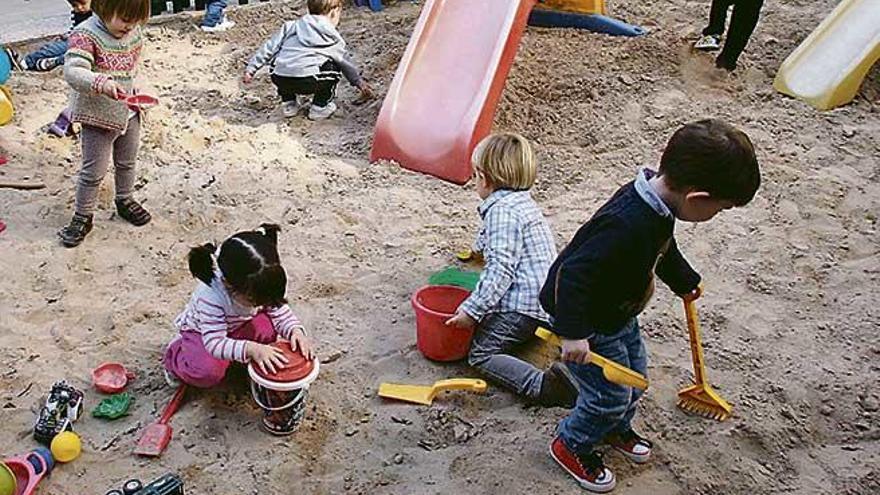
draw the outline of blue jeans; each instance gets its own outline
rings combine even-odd
[[[630,428],[642,390],[615,384],[605,379],[601,367],[591,364],[584,365],[567,362],[565,364],[572,375],[579,390],[579,395],[575,408],[559,424],[558,433],[565,445],[573,452],[580,454],[587,454],[609,434],[623,432]],[[619,332],[611,335],[596,335],[590,339],[590,350],[642,374],[646,374],[647,358],[637,319],[632,317]]]
[[[468,364],[477,368],[491,379],[530,399],[537,399],[540,394],[543,377],[543,372],[531,364],[509,354],[512,349],[534,337],[539,321],[528,316],[513,312],[491,313],[483,318],[477,326],[468,357]]]
[[[213,27],[221,23],[223,19],[223,14],[224,10],[227,6],[227,0],[211,0],[206,5],[206,12],[203,19],[202,25],[208,27]]]
[[[29,54],[25,58],[25,63],[28,69],[31,70],[35,69],[37,60],[44,59],[50,58],[53,59],[57,59],[56,65],[62,65],[63,63],[64,56],[68,48],[68,41],[65,39],[60,39],[48,43],[42,46],[37,50]]]

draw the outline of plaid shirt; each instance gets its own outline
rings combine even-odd
[[[549,269],[557,254],[551,230],[541,211],[528,191],[496,190],[482,202],[478,209],[484,223],[473,246],[474,251],[482,252],[486,263],[475,289],[459,308],[478,321],[489,313],[516,312],[544,321],[548,321],[548,316],[539,303],[538,296]]]

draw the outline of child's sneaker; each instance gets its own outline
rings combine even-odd
[[[311,102],[311,98],[306,95],[296,95],[296,99],[282,103],[282,114],[288,118],[297,115],[301,109],[308,108]]]
[[[584,456],[579,456],[571,452],[565,445],[561,438],[557,436],[550,445],[550,455],[558,463],[586,490],[597,493],[605,493],[613,490],[616,485],[616,478],[612,471],[604,465],[601,454],[594,451]]]
[[[23,71],[27,69],[27,65],[24,59],[21,58],[16,51],[9,47],[5,47],[4,50],[9,59],[13,69],[19,71]]]
[[[75,213],[69,224],[60,230],[58,234],[61,239],[62,244],[66,247],[75,247],[79,245],[93,228],[93,215],[83,215]]]
[[[578,395],[578,390],[571,382],[562,368],[564,366],[560,363],[553,363],[543,374],[540,393],[538,401],[543,407],[563,407],[569,409],[574,408]]]
[[[33,69],[39,72],[49,72],[63,64],[63,60],[59,57],[53,57],[51,58],[45,58],[37,60]]]
[[[714,51],[720,49],[721,36],[717,35],[704,35],[694,44],[694,48],[701,51]]]
[[[167,369],[163,367],[164,378],[169,387],[176,389],[182,384],[180,380],[171,372]]]
[[[143,226],[151,221],[151,215],[138,202],[131,198],[124,198],[115,200],[118,215],[133,225],[138,226]]]
[[[329,102],[326,106],[322,107],[317,106],[313,104],[311,105],[308,116],[310,120],[324,120],[330,118],[337,109],[337,105],[333,102]]]
[[[611,446],[622,453],[631,460],[636,463],[640,464],[648,462],[652,452],[653,444],[648,440],[642,437],[631,429],[624,432],[611,434],[605,438],[605,443]]]

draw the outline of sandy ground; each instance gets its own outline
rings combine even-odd
[[[429,408],[382,402],[375,394],[379,381],[430,382],[441,377],[473,375],[463,364],[431,364],[416,351],[410,295],[459,248],[468,244],[478,225],[475,192],[366,159],[380,102],[356,107],[352,88],[341,88],[342,117],[319,123],[280,117],[271,85],[265,75],[245,91],[237,81],[243,62],[280,21],[301,11],[298,4],[274,3],[231,11],[239,27],[222,36],[206,37],[186,15],[149,30],[140,85],[162,97],[143,135],[137,196],[154,212],[154,223],[138,230],[113,217],[111,180],[106,180],[94,231],[79,249],[60,248],[54,234],[69,218],[80,154],[77,142],[48,137],[42,129],[65,104],[67,89],[59,74],[18,76],[10,83],[20,112],[0,141],[11,162],[0,170],[0,178],[40,177],[49,187],[37,192],[0,191],[0,217],[10,225],[0,237],[0,341],[1,452],[18,453],[36,446],[28,434],[42,393],[62,377],[87,390],[88,410],[101,399],[88,383],[89,370],[103,361],[121,360],[136,372],[132,415],[111,423],[84,417],[76,426],[86,445],[81,459],[57,469],[39,491],[54,495],[101,493],[129,477],[151,479],[168,470],[182,474],[194,494],[381,493],[576,493],[578,487],[547,457],[547,444],[564,410],[534,408],[494,386],[485,395],[446,395]],[[645,165],[656,164],[665,141],[680,123],[707,116],[721,117],[747,130],[759,150],[764,182],[755,202],[706,224],[678,226],[678,242],[705,279],[706,293],[700,304],[709,374],[718,391],[735,405],[734,418],[722,423],[685,415],[675,407],[676,391],[692,378],[681,304],[662,287],[642,318],[653,380],[635,424],[657,444],[654,462],[637,468],[611,452],[606,459],[620,477],[619,494],[880,493],[880,363],[877,212],[880,208],[880,76],[876,67],[853,104],[824,114],[772,91],[774,69],[833,7],[834,1],[770,1],[740,69],[731,77],[714,72],[710,57],[690,52],[689,43],[706,18],[707,2],[619,0],[612,5],[616,14],[653,30],[646,38],[625,39],[572,31],[527,29],[496,118],[496,128],[522,132],[537,144],[542,170],[534,193],[557,233],[560,248],[606,198]],[[258,414],[239,372],[222,389],[195,393],[174,419],[175,439],[160,460],[140,460],[130,454],[141,426],[150,422],[171,394],[158,372],[162,347],[173,336],[172,322],[194,287],[183,260],[188,247],[269,221],[283,225],[281,253],[290,277],[289,300],[314,333],[325,366],[312,391],[306,422],[296,435],[279,441],[258,430]],[[347,10],[341,29],[380,95],[389,83],[420,8],[403,1],[379,15]]]

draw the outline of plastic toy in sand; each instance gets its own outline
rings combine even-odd
[[[100,365],[92,371],[92,380],[96,389],[103,393],[114,394],[122,392],[127,385],[128,381],[135,378],[135,375],[127,370],[122,364],[113,362],[108,362]]]
[[[123,484],[121,489],[113,489],[105,493],[105,495],[184,495],[184,482],[180,477],[172,473],[168,473],[145,485],[140,480],[134,479],[128,480]]]
[[[79,436],[71,431],[64,431],[55,436],[52,441],[50,447],[52,455],[57,462],[65,463],[70,462],[79,457],[82,451],[82,445]]]
[[[54,384],[44,405],[41,409],[34,427],[34,437],[38,442],[48,445],[57,434],[66,431],[72,431],[74,422],[81,416],[82,412],[83,393],[64,381],[59,381]]]
[[[165,407],[159,420],[146,428],[142,434],[133,452],[137,455],[152,457],[160,456],[170,442],[172,437],[173,431],[169,423],[171,418],[178,409],[183,400],[187,386],[183,384],[179,386],[171,400]]]
[[[54,466],[54,460],[51,453],[46,448],[39,448],[24,455],[5,459],[0,464],[0,495],[33,495],[39,482],[50,473]]]
[[[475,271],[463,270],[457,267],[451,266],[437,272],[431,275],[428,280],[429,285],[444,285],[457,286],[470,291],[474,290],[479,280],[480,273]]]
[[[454,378],[436,381],[433,385],[427,386],[386,383],[380,384],[378,395],[385,398],[415,403],[423,405],[431,405],[434,399],[440,392],[452,390],[465,390],[480,393],[486,392],[487,384],[483,379],[459,378]]]
[[[98,418],[103,418],[111,420],[117,419],[126,415],[133,401],[133,397],[127,393],[118,393],[102,400],[92,412],[92,416]]]
[[[446,321],[452,317],[458,307],[469,295],[470,291],[461,287],[450,285],[430,285],[421,288],[414,293],[411,301],[416,315],[417,347],[424,356],[434,361],[453,361],[462,359],[467,355],[474,330],[445,325]]]
[[[281,350],[288,362],[284,367],[274,373],[266,373],[252,363],[248,365],[248,373],[250,378],[252,395],[256,403],[263,411],[262,428],[270,434],[281,436],[294,433],[302,422],[310,385],[317,377],[319,372],[319,363],[317,359],[307,360],[299,350],[293,350],[287,341],[278,341],[272,345]]]

